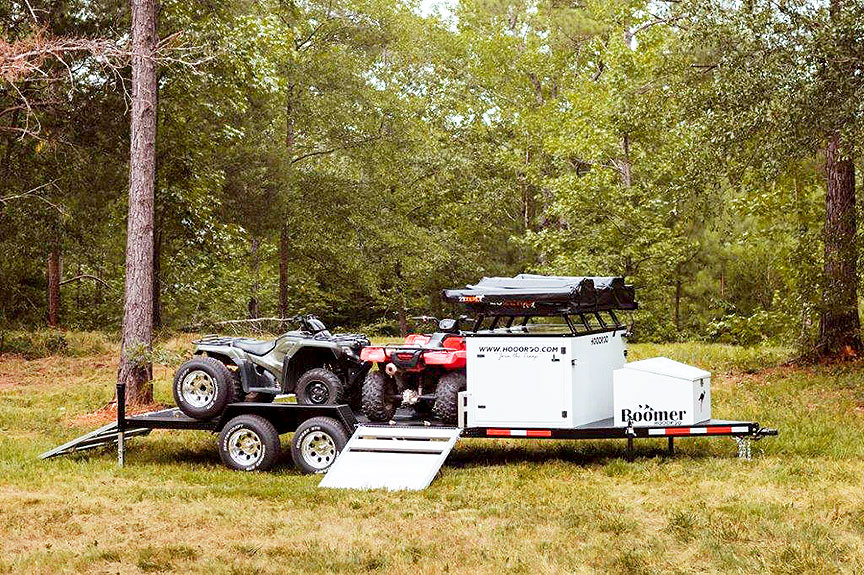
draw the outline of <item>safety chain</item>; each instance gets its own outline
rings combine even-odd
[[[749,461],[752,457],[751,446],[751,442],[749,437],[743,436],[735,436],[732,438],[736,441],[738,449],[738,457],[745,460]]]

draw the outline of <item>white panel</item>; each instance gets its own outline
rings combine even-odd
[[[472,408],[468,423],[472,426],[550,427],[559,428],[571,426],[569,371],[572,352],[569,337],[486,337],[467,337],[467,390],[471,397]]]
[[[657,357],[633,362],[627,364],[627,368],[635,370],[688,380],[694,380],[710,377],[711,373],[697,367],[686,364],[664,357]]]
[[[454,446],[461,432],[458,428],[385,427],[361,426],[355,432],[320,483],[318,487],[333,488],[407,490],[422,490],[430,484]]]
[[[574,361],[572,367],[572,395],[573,427],[612,417],[613,407],[613,371],[625,364],[623,331],[571,337]]]

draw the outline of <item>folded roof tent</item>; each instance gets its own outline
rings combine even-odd
[[[477,283],[461,289],[444,289],[443,296],[446,301],[465,305],[469,311],[482,315],[531,316],[588,313],[602,311],[635,310],[637,306],[634,287],[626,284],[622,277],[611,277],[546,276],[530,274],[520,274],[513,277],[485,277]]]

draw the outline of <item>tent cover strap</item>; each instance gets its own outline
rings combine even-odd
[[[488,315],[552,315],[619,310],[635,310],[637,306],[634,287],[626,284],[622,277],[611,277],[545,276],[530,274],[520,274],[513,277],[485,277],[477,283],[461,289],[444,289],[443,296],[446,301],[465,305],[471,312]]]

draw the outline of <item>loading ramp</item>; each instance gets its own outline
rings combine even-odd
[[[437,474],[461,434],[461,429],[449,427],[387,426],[360,425],[352,436],[319,485],[326,488],[407,490],[421,490],[426,488]]]

